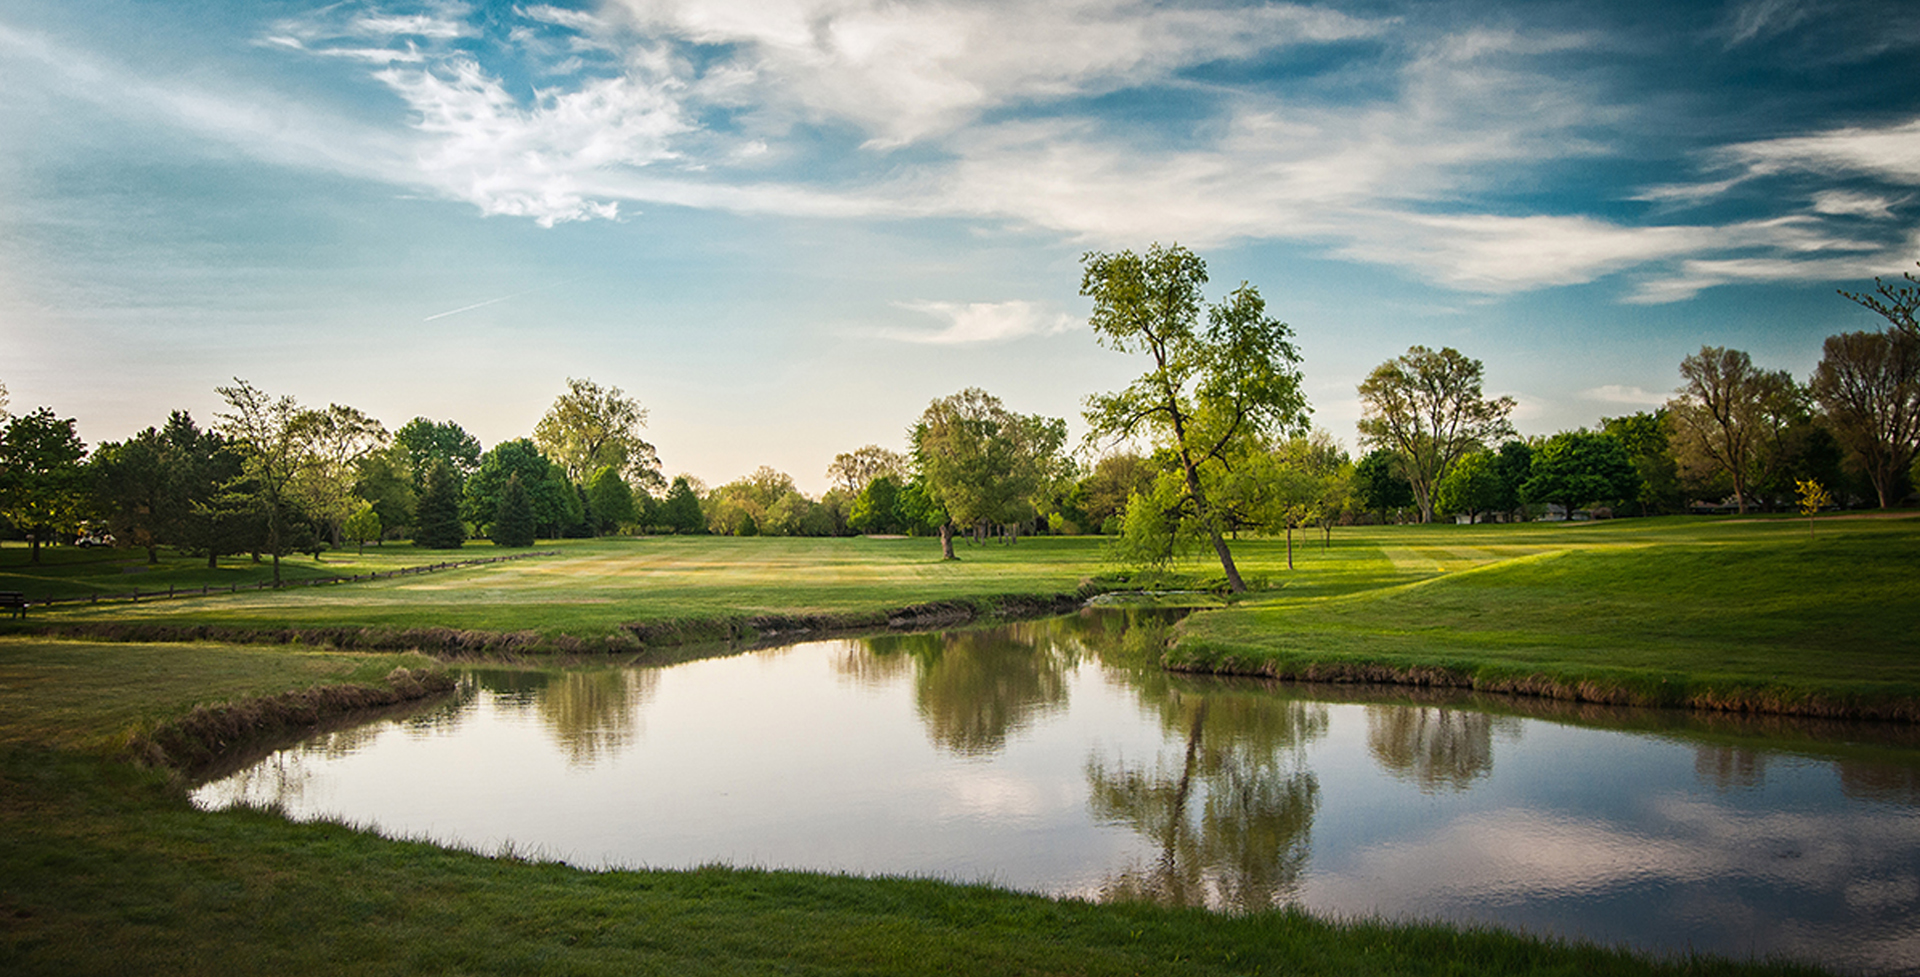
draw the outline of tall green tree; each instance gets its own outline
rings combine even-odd
[[[1569,515],[1581,505],[1614,502],[1636,498],[1642,484],[1623,444],[1608,435],[1584,431],[1557,433],[1534,453],[1530,477],[1519,489],[1526,501],[1561,505]]]
[[[73,529],[80,519],[89,497],[88,475],[81,464],[87,450],[76,432],[74,418],[57,418],[51,408],[44,407],[10,419],[0,433],[0,514],[29,535],[31,563],[39,563],[41,544],[55,532]]]
[[[536,531],[532,499],[522,482],[518,472],[510,473],[500,497],[499,506],[492,524],[491,538],[497,546],[521,548],[533,546],[536,538]]]
[[[1640,478],[1640,490],[1634,500],[1643,516],[1684,509],[1685,500],[1680,481],[1678,464],[1671,449],[1671,423],[1666,410],[1662,408],[1651,412],[1643,411],[1617,418],[1601,417],[1602,431],[1620,442]]]
[[[904,478],[908,467],[908,459],[903,454],[873,445],[866,445],[852,452],[837,454],[827,470],[827,476],[852,495],[857,496],[874,479],[890,475],[897,482]]]
[[[613,466],[604,466],[592,475],[585,487],[588,509],[593,516],[595,533],[603,534],[617,531],[621,525],[635,522],[637,517],[633,491]]]
[[[392,439],[394,447],[404,452],[406,468],[415,475],[415,491],[424,488],[424,477],[434,460],[444,460],[462,483],[478,469],[482,452],[480,442],[454,421],[435,422],[424,417],[415,417],[395,432]]]
[[[700,496],[687,475],[680,475],[675,478],[662,503],[660,520],[662,524],[677,534],[697,534],[705,531],[706,526],[700,503]]]
[[[1891,329],[1884,332],[1855,332],[1826,337],[1823,356],[1814,373],[1810,387],[1832,434],[1845,447],[1850,464],[1867,477],[1883,510],[1896,502],[1902,481],[1920,448],[1920,334]]]
[[[1512,397],[1486,398],[1483,393],[1483,364],[1449,347],[1436,351],[1416,345],[1403,355],[1376,368],[1359,387],[1363,415],[1357,426],[1365,444],[1393,451],[1410,486],[1424,523],[1434,520],[1434,490],[1457,459],[1513,434],[1507,418],[1516,404]]]
[[[932,499],[950,518],[941,528],[943,558],[952,559],[952,530],[955,525],[973,527],[978,540],[990,524],[1011,524],[1033,517],[1035,499],[1056,466],[1066,435],[1064,420],[1009,412],[998,398],[978,388],[970,388],[932,402],[911,431],[914,462]]]
[[[235,386],[214,388],[227,403],[227,412],[216,414],[218,431],[234,446],[242,460],[242,476],[229,484],[232,490],[239,492],[264,528],[259,546],[271,555],[274,585],[282,583],[280,560],[305,533],[293,524],[300,520],[293,487],[311,457],[306,448],[301,422],[302,410],[292,396],[273,397],[237,377]]]
[[[638,431],[646,425],[647,411],[618,387],[603,387],[587,379],[567,378],[567,391],[560,395],[535,427],[534,444],[562,469],[569,481],[580,485],[601,467],[611,466],[633,485],[652,490],[664,485],[655,447],[641,438]]]
[[[1508,487],[1500,473],[1497,453],[1482,450],[1470,453],[1459,458],[1436,487],[1434,505],[1438,513],[1467,515],[1469,522],[1477,521],[1479,515],[1499,509],[1507,494]]]
[[[1387,522],[1389,513],[1413,506],[1415,502],[1411,485],[1401,473],[1397,456],[1390,450],[1378,447],[1355,464],[1354,485],[1356,503],[1365,510],[1378,513],[1382,525]]]
[[[1782,457],[1778,447],[1799,412],[1800,390],[1788,372],[1757,369],[1745,351],[1706,346],[1683,360],[1679,368],[1684,384],[1666,406],[1673,428],[1673,448],[1683,474],[1698,479],[1720,473],[1728,479],[1739,511],[1744,514],[1754,497],[1753,485],[1765,480]]]
[[[354,491],[360,479],[360,462],[386,446],[389,437],[382,423],[355,408],[333,403],[324,410],[302,410],[293,421],[304,457],[289,487],[292,497],[308,515],[318,521],[325,529],[333,546],[341,545],[344,521],[356,511],[363,500]]]
[[[1244,282],[1220,303],[1205,305],[1206,327],[1200,326],[1207,273],[1203,259],[1183,247],[1154,245],[1142,256],[1129,251],[1084,254],[1081,294],[1094,300],[1090,323],[1100,344],[1118,352],[1148,356],[1151,367],[1121,392],[1088,396],[1084,413],[1094,442],[1147,441],[1163,452],[1181,479],[1180,520],[1211,544],[1233,592],[1245,590],[1207,489],[1208,476],[1227,467],[1228,459],[1274,436],[1302,431],[1308,412],[1289,326],[1269,316],[1257,290]]]
[[[414,537],[415,545],[437,549],[461,548],[467,537],[461,518],[461,491],[457,475],[445,460],[437,459],[431,463],[418,505]]]

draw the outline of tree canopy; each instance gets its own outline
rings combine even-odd
[[[611,467],[634,485],[651,490],[665,486],[655,448],[639,436],[639,429],[645,426],[647,412],[617,387],[602,387],[588,379],[567,378],[567,391],[557,398],[535,427],[533,441],[547,457],[560,466],[569,480],[580,485],[601,467]]]
[[[987,525],[1013,523],[1031,517],[1034,498],[1048,478],[1067,437],[1064,420],[1008,412],[999,399],[976,387],[932,401],[912,430],[913,459],[933,500],[946,512],[952,524],[975,527],[977,532]],[[950,527],[942,526],[943,554],[952,559]]]
[[[44,407],[10,419],[0,431],[0,514],[30,535],[31,562],[40,562],[40,547],[51,533],[75,526],[88,499],[87,477],[81,463],[87,452],[76,431],[74,418],[58,418],[50,408]]]
[[[1359,386],[1363,415],[1357,426],[1366,445],[1393,451],[1410,486],[1424,522],[1432,522],[1435,508],[1434,491],[1456,460],[1470,452],[1482,449],[1513,433],[1507,418],[1516,404],[1512,397],[1487,398],[1482,394],[1483,364],[1449,347],[1436,351],[1416,344],[1403,355],[1378,366]]]
[[[1752,485],[1765,477],[1776,456],[1775,447],[1795,411],[1799,388],[1787,371],[1768,371],[1755,367],[1747,352],[1705,345],[1698,353],[1687,356],[1679,367],[1684,384],[1666,407],[1673,426],[1673,447],[1683,473],[1696,475],[1719,473],[1728,477],[1738,510],[1745,514],[1753,495]]]
[[[1144,440],[1162,452],[1179,478],[1177,522],[1210,541],[1232,591],[1246,590],[1226,542],[1221,516],[1209,499],[1208,481],[1230,468],[1229,458],[1277,436],[1301,433],[1308,413],[1290,327],[1269,316],[1257,290],[1244,282],[1218,304],[1204,305],[1201,288],[1208,280],[1204,260],[1183,247],[1154,245],[1144,254],[1087,252],[1080,292],[1095,302],[1089,321],[1099,342],[1110,350],[1149,357],[1150,368],[1122,391],[1088,396],[1084,413],[1094,443]],[[1203,306],[1207,325],[1200,327]]]

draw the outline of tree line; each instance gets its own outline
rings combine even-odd
[[[1107,533],[1128,562],[1160,566],[1190,547],[1212,550],[1231,589],[1242,589],[1230,542],[1248,532],[1286,537],[1317,530],[1324,546],[1334,526],[1359,521],[1409,521],[1678,512],[1705,506],[1745,511],[1790,505],[1799,486],[1816,485],[1844,504],[1895,505],[1911,491],[1920,432],[1920,279],[1876,283],[1874,293],[1840,293],[1887,319],[1887,329],[1830,336],[1808,381],[1759,367],[1742,351],[1707,346],[1678,364],[1682,384],[1661,409],[1602,419],[1598,427],[1523,439],[1511,427],[1512,398],[1485,396],[1482,363],[1453,349],[1417,346],[1377,367],[1359,386],[1361,456],[1354,460],[1329,433],[1311,429],[1293,335],[1248,283],[1209,303],[1205,261],[1184,247],[1155,245],[1142,254],[1088,252],[1081,285],[1097,342],[1142,360],[1144,372],[1124,389],[1085,398],[1086,441],[1070,447],[1064,419],[1016,413],[977,387],[934,400],[906,429],[906,453],[871,445],[837,455],[826,470],[833,487],[815,499],[770,466],[711,489],[691,474],[665,480],[655,448],[640,436],[648,412],[622,390],[572,378],[528,436],[485,449],[456,422],[416,417],[394,431],[351,406],[308,407],[236,379],[209,426],[178,410],[161,424],[87,451],[71,420],[43,407],[14,417],[0,385],[0,531],[28,539],[36,562],[42,542],[102,531],[156,560],[162,546],[217,560],[238,553],[277,562],[288,554],[399,540],[445,549],[482,537],[504,546],[531,546],[536,539],[626,533],[822,536],[858,533],[938,536],[949,559],[957,537],[1015,542],[1025,533]]]

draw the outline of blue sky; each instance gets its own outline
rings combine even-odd
[[[980,385],[1018,411],[1077,419],[1083,396],[1123,385],[1141,366],[1094,344],[1078,289],[1081,253],[1179,241],[1208,259],[1215,298],[1246,279],[1297,333],[1316,422],[1353,447],[1359,379],[1412,344],[1451,345],[1485,362],[1488,392],[1515,395],[1522,432],[1549,433],[1658,404],[1676,384],[1679,359],[1704,344],[1734,346],[1805,378],[1827,334],[1884,324],[1834,293],[1915,268],[1920,240],[1920,19],[1902,2],[1165,4],[1084,0],[610,0],[577,4],[0,1],[0,375],[16,411],[45,404],[78,420],[88,442],[121,438],[181,407],[208,421],[234,376],[309,404],[350,403],[396,427],[415,415],[458,421],[487,444],[527,434],[570,375],[620,387],[641,400],[666,468],[719,483],[769,463],[817,493],[832,455],[871,442],[901,449],[904,430],[932,398]]]

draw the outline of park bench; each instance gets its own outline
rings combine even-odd
[[[24,618],[28,604],[24,593],[11,591],[0,591],[0,610],[11,611],[13,616],[19,618]]]

